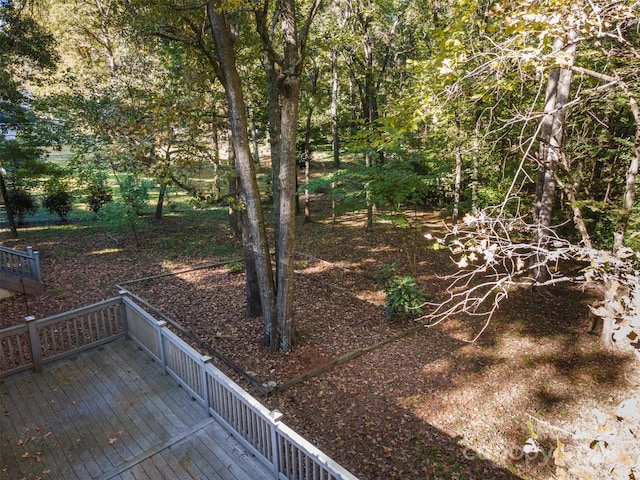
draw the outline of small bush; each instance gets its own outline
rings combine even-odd
[[[45,184],[45,197],[43,201],[43,207],[53,214],[57,214],[63,222],[67,221],[68,215],[72,209],[72,205],[73,197],[67,185],[59,177],[54,177]]]
[[[389,319],[395,314],[403,312],[406,313],[418,313],[425,301],[427,294],[422,290],[418,288],[415,280],[409,276],[399,277],[394,264],[388,264],[378,271],[378,276],[377,281],[386,295],[384,309]]]
[[[148,198],[148,190],[151,185],[149,182],[141,181],[132,175],[128,175],[121,181],[120,190],[123,201],[130,207],[132,208],[136,215],[140,216],[143,214],[143,210],[146,206]]]
[[[385,290],[386,295],[384,308],[389,317],[396,313],[404,312],[407,313],[411,312],[415,313],[419,312],[426,298],[426,293],[418,288],[414,279],[409,276],[393,278]]]
[[[11,208],[15,215],[17,215],[19,225],[24,225],[24,217],[26,213],[35,214],[38,209],[38,205],[34,197],[25,189],[21,187],[17,187],[8,192],[8,198]]]
[[[239,261],[232,261],[225,265],[229,269],[230,273],[239,273],[243,272],[244,268],[243,262]]]
[[[87,189],[88,195],[88,200],[89,207],[92,212],[97,213],[103,206],[111,201],[113,197],[111,190],[106,183],[106,177],[102,174],[97,174],[90,182]]]

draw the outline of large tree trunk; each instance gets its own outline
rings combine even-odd
[[[227,98],[231,128],[233,132],[233,142],[236,159],[236,167],[245,196],[245,203],[248,226],[249,239],[244,239],[251,244],[260,292],[264,325],[264,342],[274,351],[277,347],[273,340],[276,329],[276,320],[275,287],[266,231],[255,172],[255,164],[253,163],[249,145],[246,109],[243,96],[241,82],[236,66],[236,61],[229,27],[226,21],[223,0],[213,0],[207,4],[207,10],[218,59],[220,63],[221,78]]]
[[[0,191],[2,195],[3,200],[11,232],[11,236],[14,238],[18,238],[18,233],[14,216],[12,207],[9,202],[9,197],[4,177],[1,169],[0,172]]]
[[[269,138],[272,172],[271,179],[272,185],[273,207],[275,238],[275,251],[279,252],[279,237],[278,232],[280,224],[280,198],[281,190],[279,176],[281,161],[281,144],[282,140],[281,133],[281,110],[278,87],[279,77],[273,59],[264,51],[263,67],[265,71],[267,88],[267,96],[269,127]]]
[[[254,254],[254,250],[248,217],[247,213],[239,212],[241,220],[243,244],[243,253],[245,268],[245,278],[246,310],[245,314],[247,318],[255,318],[262,315],[262,307],[260,295],[260,288]],[[244,192],[240,188],[240,197],[242,202],[246,203]]]
[[[551,226],[556,183],[555,179],[565,125],[566,111],[564,107],[568,101],[572,77],[572,72],[570,68],[573,63],[576,47],[575,40],[577,36],[575,32],[570,31],[566,45],[562,39],[556,39],[554,50],[563,49],[568,59],[568,68],[555,69],[551,71],[545,99],[545,114],[540,135],[541,146],[540,161],[536,194],[536,214],[537,242],[544,246],[549,235]],[[545,259],[539,256],[536,260],[538,267],[535,272],[535,280],[541,283],[549,279],[549,273],[545,263]]]
[[[281,4],[281,24],[284,47],[283,79],[280,83],[281,119],[282,135],[279,178],[280,186],[280,227],[278,233],[277,282],[277,306],[280,348],[287,351],[292,348],[295,333],[293,309],[294,285],[295,221],[295,183],[297,171],[296,160],[296,139],[299,103],[300,81],[298,68],[299,56],[294,0],[282,0]]]

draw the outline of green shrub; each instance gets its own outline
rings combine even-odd
[[[43,207],[53,214],[57,214],[63,222],[67,221],[68,215],[72,209],[72,205],[73,197],[67,184],[58,177],[53,177],[45,184],[45,197],[43,201]]]
[[[243,262],[239,261],[232,261],[225,265],[229,269],[230,273],[239,273],[243,272],[244,268]]]
[[[141,181],[132,175],[128,175],[120,182],[120,189],[122,198],[125,204],[132,208],[135,214],[139,216],[143,214],[143,210],[146,206],[148,198],[148,191],[150,186],[150,182]]]
[[[416,313],[420,311],[422,305],[426,298],[426,293],[418,288],[414,279],[410,276],[400,277],[393,278],[385,291],[386,295],[385,302],[385,310],[389,316],[401,312],[407,313],[412,312]]]
[[[378,276],[377,280],[386,295],[384,309],[389,319],[395,314],[403,312],[406,313],[418,313],[424,303],[427,296],[426,292],[418,288],[415,280],[409,276],[399,277],[394,264],[388,264],[378,271]]]
[[[17,216],[19,225],[24,225],[24,217],[26,213],[35,214],[38,209],[38,205],[35,199],[27,190],[22,187],[16,187],[8,192],[8,199],[12,210]]]
[[[92,178],[87,189],[88,197],[87,202],[88,200],[89,207],[92,212],[97,213],[103,206],[111,201],[113,197],[112,193],[106,182],[106,175],[98,173]]]

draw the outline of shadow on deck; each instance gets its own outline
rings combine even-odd
[[[7,479],[162,479],[264,479],[273,477],[267,466],[244,448],[182,388],[176,388],[176,382],[130,340],[122,338],[97,349],[90,350],[55,364],[41,373],[14,377],[0,386],[1,415],[0,420],[0,478]]]

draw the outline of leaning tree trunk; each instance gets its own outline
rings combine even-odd
[[[262,308],[264,327],[263,341],[272,349],[277,348],[273,342],[276,325],[275,287],[266,231],[256,176],[249,145],[246,109],[242,92],[241,81],[236,66],[236,60],[230,30],[225,17],[223,0],[212,0],[206,6],[220,68],[221,78],[227,98],[231,128],[233,132],[233,142],[236,159],[236,167],[245,196],[245,211],[247,216],[249,239],[254,258]]]
[[[163,215],[163,209],[164,201],[167,189],[167,184],[163,182],[160,186],[154,217],[155,220],[161,220]]]

